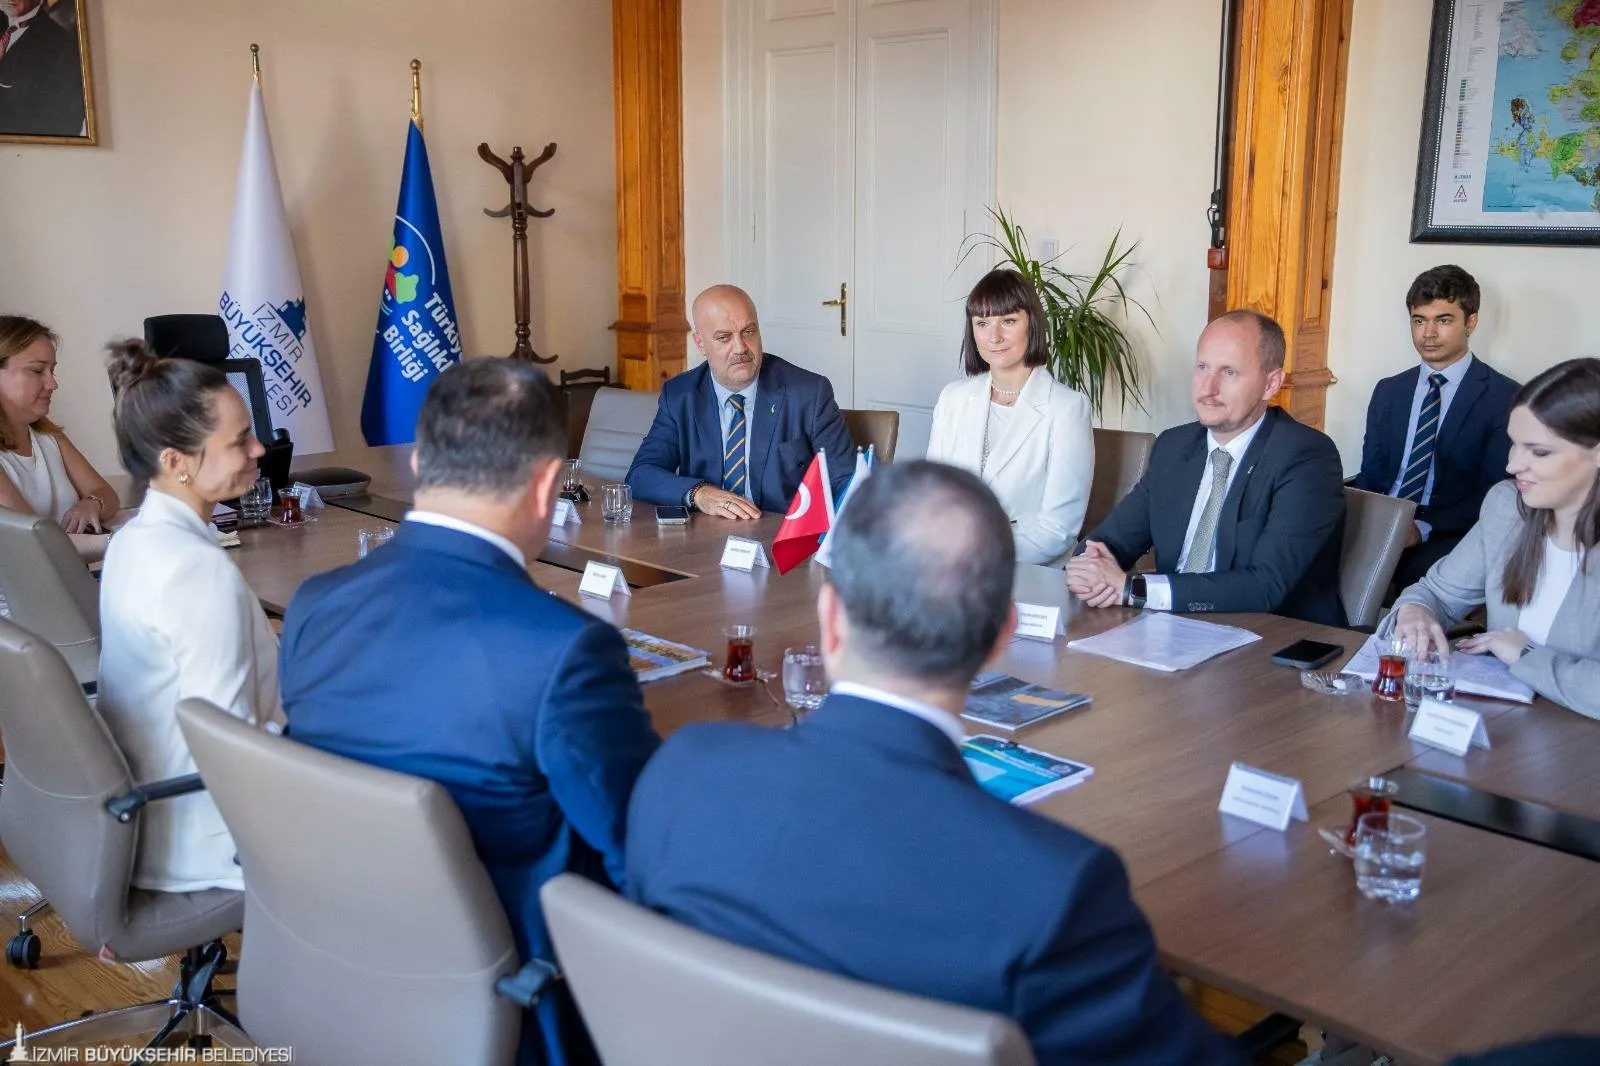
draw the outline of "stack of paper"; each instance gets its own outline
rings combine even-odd
[[[703,650],[665,640],[633,629],[623,629],[622,633],[629,649],[630,663],[641,683],[669,677],[709,665],[709,653]]]
[[[1260,635],[1243,629],[1151,610],[1128,623],[1094,636],[1070,641],[1068,647],[1078,651],[1167,672],[1173,672],[1194,666],[1210,658],[1260,640]]]
[[[1508,666],[1492,655],[1475,655],[1457,652],[1450,657],[1450,670],[1457,692],[1528,704],[1532,703],[1534,694],[1532,688],[1512,677]],[[1377,635],[1372,635],[1343,668],[1343,672],[1352,673],[1369,681],[1376,679],[1378,668]]]

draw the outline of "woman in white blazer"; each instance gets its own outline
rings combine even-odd
[[[175,717],[177,704],[195,696],[254,724],[280,729],[283,716],[277,676],[277,643],[264,612],[208,523],[216,502],[238,496],[254,484],[263,447],[255,440],[244,404],[216,367],[180,359],[158,359],[139,341],[114,344],[108,366],[115,398],[114,423],[122,465],[149,488],[137,515],[113,536],[105,558],[101,589],[102,648],[99,681],[99,709],[129,763],[135,780],[147,782],[197,771]],[[244,887],[233,841],[210,795],[200,792],[149,804],[142,813],[133,885],[144,889],[172,892]]]
[[[961,350],[966,379],[946,386],[936,404],[927,458],[976,472],[994,491],[1012,522],[1018,562],[1063,566],[1078,537],[1086,509],[1094,465],[1091,408],[1088,397],[1057,382],[1047,369],[1047,335],[1042,307],[1031,283],[1015,270],[999,268],[982,277],[967,299],[968,322]]]

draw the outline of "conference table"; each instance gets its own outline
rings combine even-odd
[[[1438,814],[1413,811],[1428,827],[1428,862],[1420,900],[1390,906],[1359,895],[1349,861],[1331,852],[1315,830],[1348,824],[1351,780],[1401,771],[1479,799],[1600,834],[1600,725],[1541,699],[1528,706],[1481,701],[1494,747],[1458,758],[1409,740],[1406,707],[1363,693],[1332,698],[1301,687],[1298,672],[1271,664],[1271,652],[1302,638],[1332,642],[1354,653],[1364,635],[1268,615],[1214,615],[1207,619],[1253,631],[1263,639],[1187,670],[1165,673],[1078,652],[1066,644],[1136,618],[1134,609],[1086,609],[1066,592],[1060,572],[1019,565],[1016,598],[1063,608],[1065,638],[1012,641],[995,667],[1033,683],[1092,695],[1092,704],[1022,731],[1018,742],[1094,767],[1092,779],[1033,805],[1034,810],[1115,847],[1126,864],[1134,895],[1153,925],[1163,962],[1175,971],[1384,1050],[1404,1063],[1439,1064],[1454,1054],[1555,1032],[1600,1033],[1600,853],[1576,854],[1517,836],[1516,823],[1495,832]],[[720,666],[726,624],[754,624],[757,666],[776,678],[784,647],[816,640],[815,596],[826,571],[814,561],[783,577],[764,567],[748,573],[719,566],[728,535],[771,542],[781,516],[743,523],[695,514],[687,526],[657,525],[652,506],[636,504],[629,524],[605,524],[593,502],[576,505],[582,522],[553,528],[550,546],[528,569],[539,585],[615,624],[706,650]],[[242,529],[236,564],[270,611],[282,611],[303,579],[356,560],[358,529],[394,525],[413,496],[408,445],[309,456],[296,466],[349,466],[373,475],[369,495],[333,501],[313,525]],[[783,728],[792,720],[777,679],[736,688],[712,670],[647,683],[645,703],[663,736],[692,721],[732,720]],[[1224,780],[1235,761],[1300,781],[1311,816],[1280,833],[1217,811]],[[619,564],[633,588],[608,600],[578,594],[583,565],[590,560]]]

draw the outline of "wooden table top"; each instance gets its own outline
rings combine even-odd
[[[1023,679],[1093,695],[1093,705],[1018,734],[1021,743],[1093,765],[1095,777],[1035,808],[1117,848],[1172,968],[1395,1052],[1404,1062],[1437,1063],[1455,1052],[1556,1030],[1600,1032],[1600,969],[1591,948],[1600,933],[1600,865],[1440,819],[1428,819],[1433,843],[1422,901],[1409,907],[1385,907],[1359,898],[1348,863],[1331,857],[1312,827],[1347,819],[1349,781],[1406,765],[1600,817],[1600,725],[1539,700],[1531,709],[1485,703],[1494,749],[1457,760],[1408,740],[1405,708],[1367,695],[1328,698],[1300,687],[1296,671],[1271,664],[1271,652],[1303,637],[1358,648],[1362,635],[1267,615],[1216,616],[1213,620],[1257,632],[1263,639],[1189,670],[1164,674],[1067,649],[1065,642],[1122,624],[1135,611],[1085,609],[1067,594],[1058,571],[1019,566],[1017,598],[1062,605],[1069,636],[1050,643],[1015,640],[995,666]],[[529,567],[539,584],[613,623],[703,648],[720,664],[726,623],[755,624],[757,666],[778,674],[783,647],[816,640],[815,596],[824,572],[814,564],[788,575],[724,571],[718,565],[727,534],[771,542],[779,516],[745,524],[695,515],[688,527],[659,527],[643,504],[627,526],[606,526],[594,502],[579,507],[585,521],[554,530],[551,537],[578,549],[695,575],[604,601],[576,595],[580,573],[541,563]],[[356,559],[356,529],[384,522],[330,507],[321,521],[304,530],[245,530],[234,559],[265,602],[282,605],[306,576]],[[738,689],[698,673],[645,685],[646,704],[664,736],[687,722],[718,718],[785,725],[780,682]],[[1236,760],[1302,781],[1313,820],[1280,834],[1216,812],[1228,766]],[[374,473],[373,493],[409,500],[408,447],[311,456],[296,465],[348,465]]]

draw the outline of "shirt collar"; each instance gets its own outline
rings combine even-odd
[[[475,537],[497,547],[512,559],[520,569],[527,569],[525,555],[513,542],[501,535],[485,528],[449,515],[429,511],[413,509],[405,513],[404,520],[449,529]]]
[[[1444,370],[1436,371],[1424,362],[1419,362],[1419,374],[1421,381],[1425,383],[1430,375],[1436,372],[1442,374],[1446,379],[1446,384],[1453,385],[1459,385],[1470,368],[1474,360],[1474,354],[1469,351],[1465,356]]]
[[[1238,434],[1225,444],[1219,444],[1212,433],[1208,431],[1207,438],[1208,445],[1207,455],[1219,448],[1227,451],[1232,458],[1232,469],[1236,469],[1249,448],[1251,443],[1266,420],[1267,413],[1263,412],[1262,416],[1252,425]]]
[[[737,392],[744,400],[744,406],[747,415],[752,414],[759,378]],[[736,393],[724,387],[712,376],[711,381],[718,404],[718,411],[721,412],[726,406],[729,398]]]
[[[965,740],[965,733],[959,721],[946,711],[928,704],[866,685],[848,681],[841,681],[832,685],[830,692],[837,695],[854,697],[886,705],[904,711],[929,723],[938,729],[959,749]]]
[[[148,515],[151,520],[164,521],[185,527],[202,534],[210,534],[209,523],[204,520],[185,502],[150,485],[139,508],[139,516]]]

